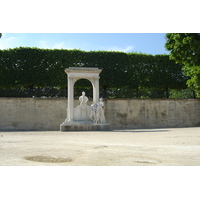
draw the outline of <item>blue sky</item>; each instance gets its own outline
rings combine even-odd
[[[166,41],[165,37],[165,33],[4,33],[0,41],[0,49],[5,49],[19,47],[34,47],[52,49],[78,49],[86,51],[95,51],[100,50],[111,51],[134,52],[138,52],[155,55],[156,54],[169,54],[169,52],[165,50],[164,46]]]

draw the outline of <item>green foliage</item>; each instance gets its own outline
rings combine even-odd
[[[180,63],[184,65],[183,70],[184,71],[186,76],[190,77],[191,78],[187,81],[187,85],[191,88],[196,91],[198,97],[200,97],[200,33],[168,33],[170,34],[166,34],[167,41],[165,45],[166,49],[170,51],[170,58],[174,60],[178,63]]]
[[[187,85],[191,88],[196,92],[197,97],[200,97],[200,66],[192,66],[188,67],[187,65],[183,67],[183,69],[186,75],[192,77],[187,81]]]
[[[127,70],[126,70],[129,77],[127,77],[129,82],[129,84],[128,84],[130,88],[138,89],[145,88],[149,88],[149,71],[152,66],[153,66],[154,62],[154,56],[150,55],[133,53],[129,53],[129,64]]]
[[[195,97],[194,91],[188,88],[184,90],[171,90],[170,93],[170,98],[174,98],[178,99],[182,98],[180,99],[196,98]]]
[[[165,45],[166,49],[170,51],[170,57],[174,59],[176,62],[181,63],[184,65],[195,66],[200,66],[200,33],[168,33],[170,34],[166,34],[166,37],[167,41]]]
[[[174,63],[174,61],[170,60],[168,55],[157,55],[153,58],[155,59],[154,63],[155,62],[151,69],[149,71],[150,75],[150,79],[149,83],[156,89],[182,89],[186,88],[186,87],[185,83],[187,79],[183,74],[182,69],[181,71],[182,65]]]
[[[64,71],[65,68],[74,67],[95,67],[103,69],[100,75],[100,89],[105,96],[109,89],[114,88],[120,92],[129,93],[129,91],[136,91],[137,95],[139,90],[146,89],[157,89],[162,90],[186,88],[186,84],[185,83],[187,79],[183,74],[181,69],[182,65],[178,64],[171,60],[169,60],[169,56],[165,55],[156,55],[156,56],[138,53],[109,52],[107,51],[91,51],[87,52],[78,50],[51,49],[41,49],[35,48],[21,47],[19,48],[4,50],[0,50],[0,88],[27,88],[31,89],[36,88],[60,88],[65,89],[67,86],[67,77]],[[89,91],[92,85],[86,81],[80,80],[75,84],[75,88],[80,89],[85,89]]]
[[[178,89],[182,88],[182,89],[186,88],[186,84],[185,84],[187,79],[183,74],[182,70],[181,69],[182,65],[178,64],[177,64],[173,61],[169,60],[169,56],[167,55],[154,55],[156,56],[141,54],[130,54],[130,59],[131,66],[128,70],[129,75],[132,76],[129,80],[129,87],[132,86],[132,88],[137,89],[147,89],[166,90],[166,92],[170,89]]]

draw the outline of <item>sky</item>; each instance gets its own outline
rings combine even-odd
[[[49,49],[77,49],[87,51],[96,51],[100,50],[109,51],[134,52],[138,52],[155,55],[158,54],[169,54],[169,52],[165,50],[164,46],[166,41],[165,37],[165,33],[3,33],[2,37],[0,40],[0,49],[6,49],[18,47],[35,47]]]

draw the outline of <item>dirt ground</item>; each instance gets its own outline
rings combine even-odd
[[[200,166],[200,127],[195,127],[191,128],[174,128],[152,129],[117,130],[105,132],[63,132],[57,131],[7,132],[0,132],[0,166]]]

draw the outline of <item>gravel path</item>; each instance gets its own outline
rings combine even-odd
[[[104,132],[61,132],[57,131],[13,132],[0,132],[0,166],[200,166],[200,127],[196,127],[192,128],[141,129],[127,130],[119,130]]]

